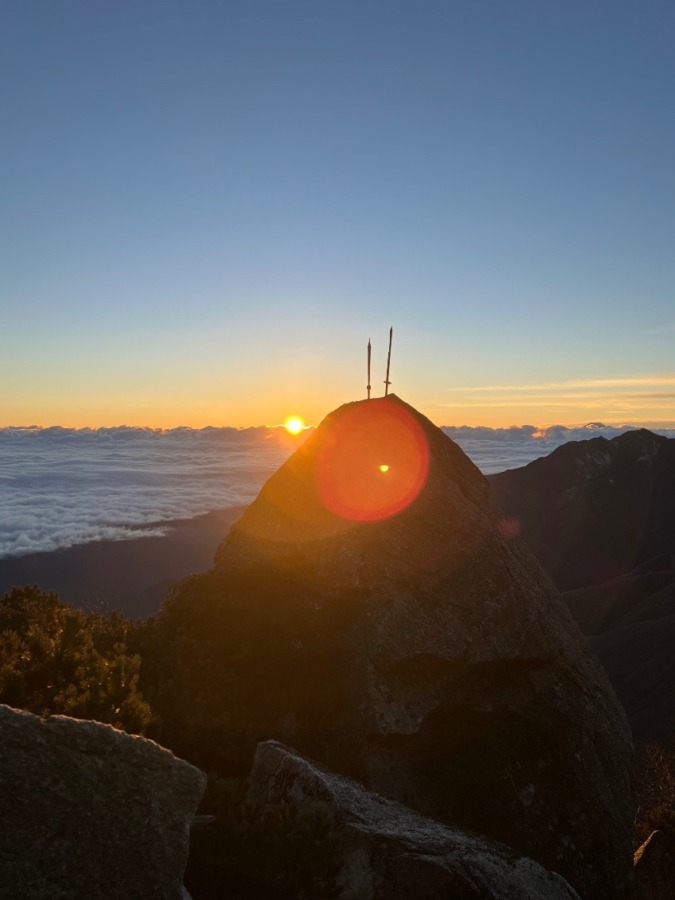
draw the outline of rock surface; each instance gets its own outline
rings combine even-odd
[[[0,832],[0,898],[28,900],[59,898],[66,900],[153,898],[160,900],[183,900],[182,874],[187,860],[190,822],[205,788],[206,775],[145,738],[131,736],[106,725],[59,716],[44,719],[0,705],[0,809],[2,817]]]
[[[367,791],[353,780],[333,774],[273,740],[258,746],[251,775],[248,802],[267,810],[285,806],[300,816],[324,814],[334,823],[341,869],[338,878],[344,900],[400,900],[457,897],[480,900],[578,900],[578,895],[559,875],[547,871],[533,861],[518,855],[502,845],[485,841],[421,816],[405,806]]]
[[[235,632],[238,640],[212,664],[227,667],[230,696],[264,672],[254,702],[242,703],[241,727],[256,730],[260,737],[276,737],[384,795],[460,827],[504,843],[562,875],[586,899],[626,896],[632,877],[630,833],[633,812],[631,739],[625,716],[604,673],[551,584],[523,542],[514,536],[495,508],[489,484],[461,450],[433,424],[393,395],[385,399],[349,404],[335,411],[271,478],[219,548],[214,571],[183,586],[167,609],[179,624],[199,620],[211,643],[222,648]],[[256,723],[261,696],[270,701]]]

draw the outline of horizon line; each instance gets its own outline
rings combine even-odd
[[[76,432],[87,432],[121,430],[125,429],[158,433],[160,432],[222,430],[241,432],[263,430],[287,432],[283,423],[240,426],[234,425],[189,425],[161,426],[124,422],[119,424],[85,425],[65,425],[58,423],[0,424],[0,431],[42,431],[54,429]],[[624,420],[590,421],[565,422],[554,420],[541,425],[531,422],[513,423],[509,425],[496,425],[480,424],[476,425],[447,423],[436,426],[442,429],[449,428],[476,430],[507,431],[511,430],[534,429],[540,431],[556,428],[564,428],[570,430],[601,428],[622,429],[658,428],[668,430],[675,430],[675,420],[649,419],[628,421]],[[306,432],[317,428],[317,424],[306,424],[302,430]]]

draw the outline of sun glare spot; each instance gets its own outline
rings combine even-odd
[[[303,419],[298,416],[290,416],[285,421],[284,426],[289,433],[293,435],[298,435],[304,430],[305,426]]]
[[[385,473],[389,471],[389,466],[385,464],[383,464],[379,466],[379,471],[383,473]]]

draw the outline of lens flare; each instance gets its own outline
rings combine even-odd
[[[341,517],[356,521],[376,521],[399,513],[417,497],[425,482],[429,466],[429,448],[422,428],[416,419],[402,406],[388,398],[361,402],[345,413],[333,424],[317,459],[316,480],[319,497],[326,508]]]

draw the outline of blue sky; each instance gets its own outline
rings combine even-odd
[[[32,2],[0,3],[0,98],[3,127],[0,214],[0,424],[272,425],[294,411],[315,422],[337,404],[364,395],[365,342],[374,339],[374,384],[383,378],[388,326],[394,324],[393,389],[440,424],[543,424],[591,421],[675,422],[675,220],[675,6],[669,2],[320,2],[248,0],[244,2]]]

